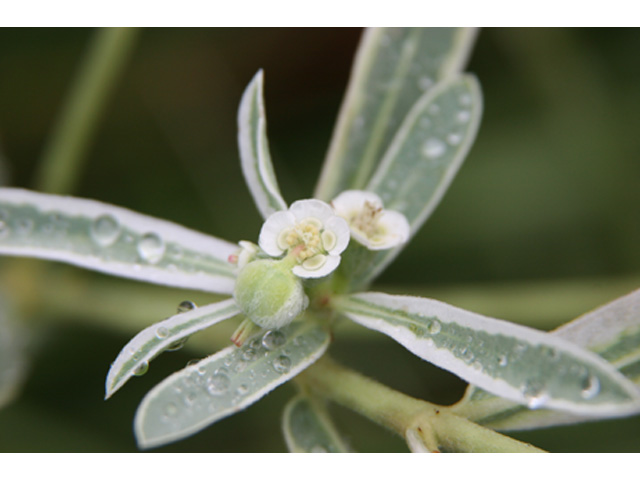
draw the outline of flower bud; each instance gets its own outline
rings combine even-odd
[[[264,328],[277,328],[285,326],[295,319],[308,305],[308,299],[304,292],[301,280],[291,272],[291,266],[282,260],[263,259],[250,262],[239,272],[234,292],[234,297],[237,304],[244,314],[256,324]]]

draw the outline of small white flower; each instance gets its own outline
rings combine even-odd
[[[318,278],[326,276],[336,269],[340,262],[340,255],[346,248],[350,238],[348,225],[345,220],[335,215],[332,208],[327,204],[319,200],[311,199],[297,201],[292,204],[288,211],[278,211],[269,216],[263,225],[259,238],[259,246],[264,252],[273,257],[278,257],[286,253],[297,262],[292,271],[296,276],[304,278]]]
[[[370,250],[381,250],[393,248],[407,241],[410,233],[410,227],[405,216],[397,211],[385,210],[381,200],[375,193],[356,190],[349,190],[341,193],[332,202],[336,214],[348,221],[353,238]]]

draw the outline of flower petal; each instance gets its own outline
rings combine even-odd
[[[334,246],[327,252],[333,255],[338,255],[344,251],[348,245],[350,237],[350,229],[348,223],[342,218],[335,215],[326,220],[324,224],[325,230],[331,230],[336,236],[336,241]]]
[[[305,269],[304,264],[293,267],[292,272],[297,276],[301,278],[320,278],[328,275],[335,270],[338,266],[340,262],[340,256],[334,255],[325,255],[326,260],[325,263],[320,267],[314,270]]]
[[[318,218],[323,223],[327,220],[335,215],[331,207],[326,203],[322,201],[314,199],[307,199],[305,200],[300,200],[293,203],[289,209],[289,211],[295,218],[295,220],[300,221],[308,217]]]
[[[271,256],[277,257],[284,253],[284,251],[278,244],[278,238],[282,231],[295,225],[295,217],[290,211],[278,211],[269,216],[263,225],[259,237],[259,245],[261,249]]]
[[[379,196],[372,192],[357,190],[348,190],[343,192],[335,198],[333,199],[331,203],[337,214],[344,218],[348,218],[352,215],[360,211],[366,202],[382,207],[382,202]]]

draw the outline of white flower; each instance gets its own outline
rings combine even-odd
[[[331,202],[336,214],[348,221],[353,238],[370,250],[380,250],[393,248],[407,241],[410,233],[410,227],[405,216],[397,211],[385,210],[381,200],[375,193],[356,190],[349,190],[341,193]]]
[[[336,269],[340,262],[340,255],[346,248],[350,238],[348,225],[345,220],[337,216],[329,205],[319,200],[311,199],[297,201],[292,204],[288,211],[278,211],[269,216],[263,225],[259,238],[259,246],[264,252],[273,257],[278,257],[286,253],[291,258],[296,261],[292,271],[296,276],[304,278],[317,278],[326,276]]]

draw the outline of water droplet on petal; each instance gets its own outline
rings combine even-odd
[[[273,361],[273,366],[275,370],[279,373],[286,373],[290,370],[291,364],[291,359],[285,355],[281,355]]]
[[[141,376],[147,373],[147,372],[149,368],[149,363],[145,361],[145,362],[140,363],[135,369],[134,368],[133,375],[137,376]]]
[[[249,361],[253,360],[256,356],[256,350],[252,348],[247,348],[242,352],[242,356],[243,360],[248,361]]]
[[[185,338],[177,340],[177,341],[170,344],[166,349],[167,352],[175,351],[179,350],[184,347],[185,344],[189,337],[185,337]]]
[[[147,233],[140,238],[137,245],[138,254],[142,260],[152,264],[157,263],[163,256],[165,249],[165,245],[162,239],[155,233]]]
[[[112,215],[106,214],[96,218],[91,225],[90,229],[91,237],[96,243],[102,247],[107,247],[113,244],[119,236],[121,230],[119,223]]]
[[[246,384],[242,384],[237,388],[236,393],[239,395],[243,395],[247,394],[249,389],[247,385]]]
[[[178,305],[177,309],[177,313],[184,313],[193,309],[197,308],[197,306],[194,302],[186,300],[185,300]]]
[[[208,378],[206,382],[206,388],[208,392],[212,395],[221,395],[227,392],[229,388],[231,382],[229,377],[222,373],[217,373]]]
[[[600,389],[600,381],[595,375],[589,374],[583,379],[582,386],[581,396],[586,400],[592,399],[599,393]]]
[[[441,157],[446,151],[447,147],[444,142],[436,138],[430,138],[423,144],[422,151],[423,155],[431,159],[435,159]]]
[[[521,389],[522,394],[526,397],[527,404],[530,409],[536,409],[542,407],[547,402],[549,398],[545,391],[543,382],[539,379],[533,379],[525,382]]]
[[[262,339],[262,345],[268,350],[273,350],[283,345],[286,341],[286,337],[281,331],[277,330],[268,330],[264,335]]]

